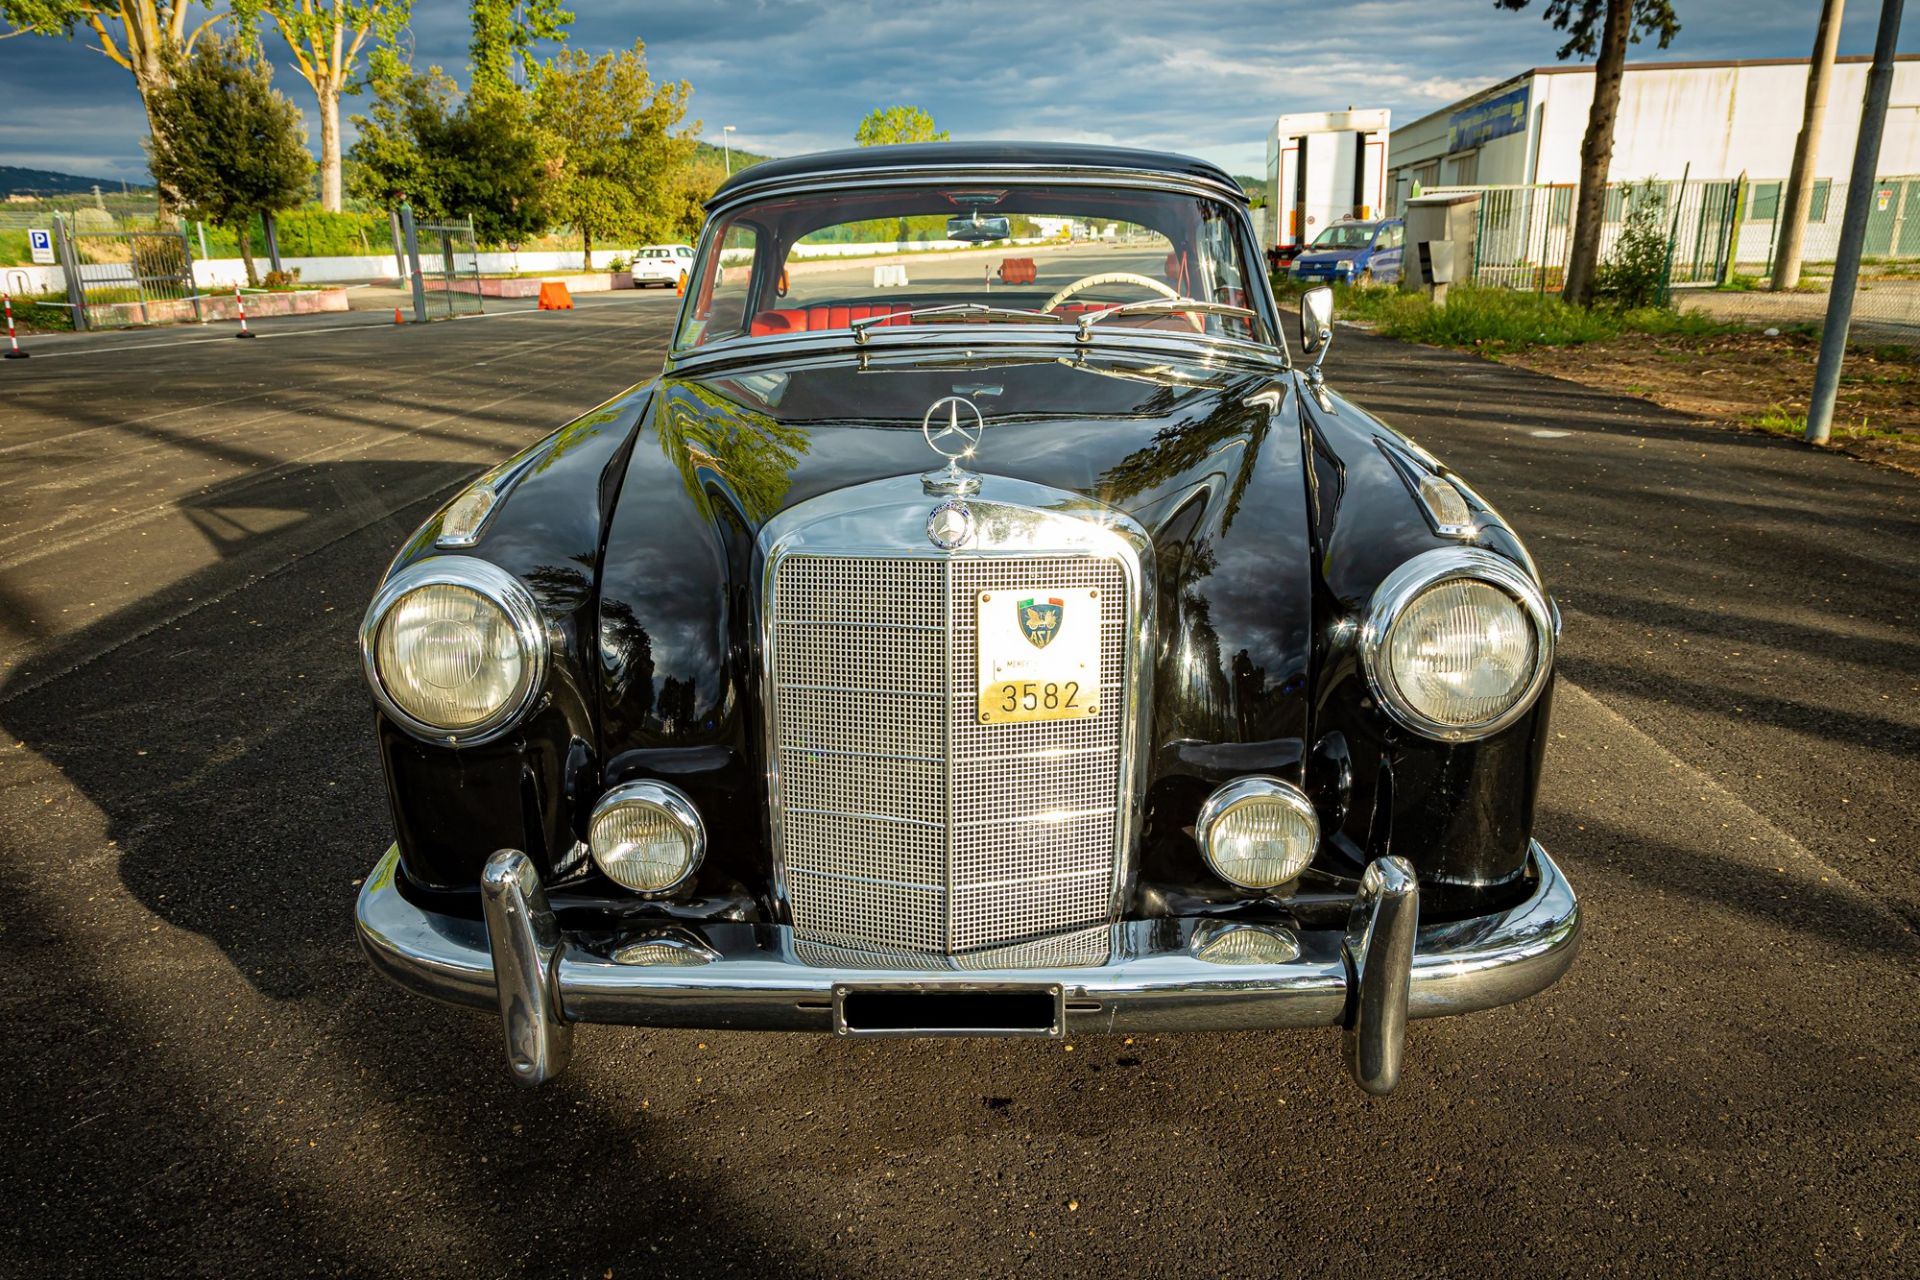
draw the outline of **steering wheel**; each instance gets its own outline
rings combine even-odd
[[[1144,275],[1130,272],[1109,272],[1089,275],[1073,281],[1049,298],[1040,310],[1050,313],[1066,300],[1087,289],[1100,284],[1123,283],[1137,285],[1158,293],[1167,299],[1178,299],[1181,294],[1163,282]],[[1194,312],[1183,313],[1197,332],[1204,332],[1204,322]]]

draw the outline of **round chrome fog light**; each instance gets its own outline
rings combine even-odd
[[[1297,878],[1311,859],[1318,841],[1318,818],[1309,799],[1296,787],[1276,778],[1259,776],[1236,779],[1213,793],[1202,806],[1194,828],[1201,853],[1214,872],[1230,883],[1245,889],[1270,890]]]
[[[625,783],[607,792],[596,804],[589,824],[588,843],[593,859],[602,872],[620,886],[641,893],[664,893],[679,887],[691,877],[704,855],[706,836],[702,820],[688,797],[676,788],[660,782],[644,781]]]

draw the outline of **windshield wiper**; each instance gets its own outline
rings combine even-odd
[[[1173,314],[1194,312],[1256,320],[1258,313],[1244,307],[1183,297],[1177,298],[1144,300],[1112,306],[1096,312],[1084,312],[1078,319],[1077,341],[1084,343],[1091,341],[1091,328],[1097,322],[1116,315],[1166,313]]]
[[[992,306],[984,303],[958,303],[917,308],[885,315],[876,315],[851,321],[849,327],[853,332],[857,343],[864,344],[867,339],[867,330],[874,326],[918,316],[953,315],[965,314],[1062,324],[1070,323],[1064,318],[1050,313]]]

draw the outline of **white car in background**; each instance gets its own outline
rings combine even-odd
[[[691,246],[676,244],[645,246],[635,252],[631,266],[633,286],[637,288],[654,284],[673,285],[692,268],[694,254]]]

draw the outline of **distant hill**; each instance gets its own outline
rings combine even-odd
[[[0,198],[15,194],[59,195],[91,193],[96,184],[103,192],[119,193],[123,187],[122,180],[90,177],[0,164]],[[150,191],[150,185],[126,184],[129,191]]]
[[[695,159],[700,162],[709,160],[717,164],[724,164],[726,156],[722,146],[704,141],[697,141]],[[735,146],[731,151],[733,171],[736,171],[771,158],[767,156],[749,152]]]

